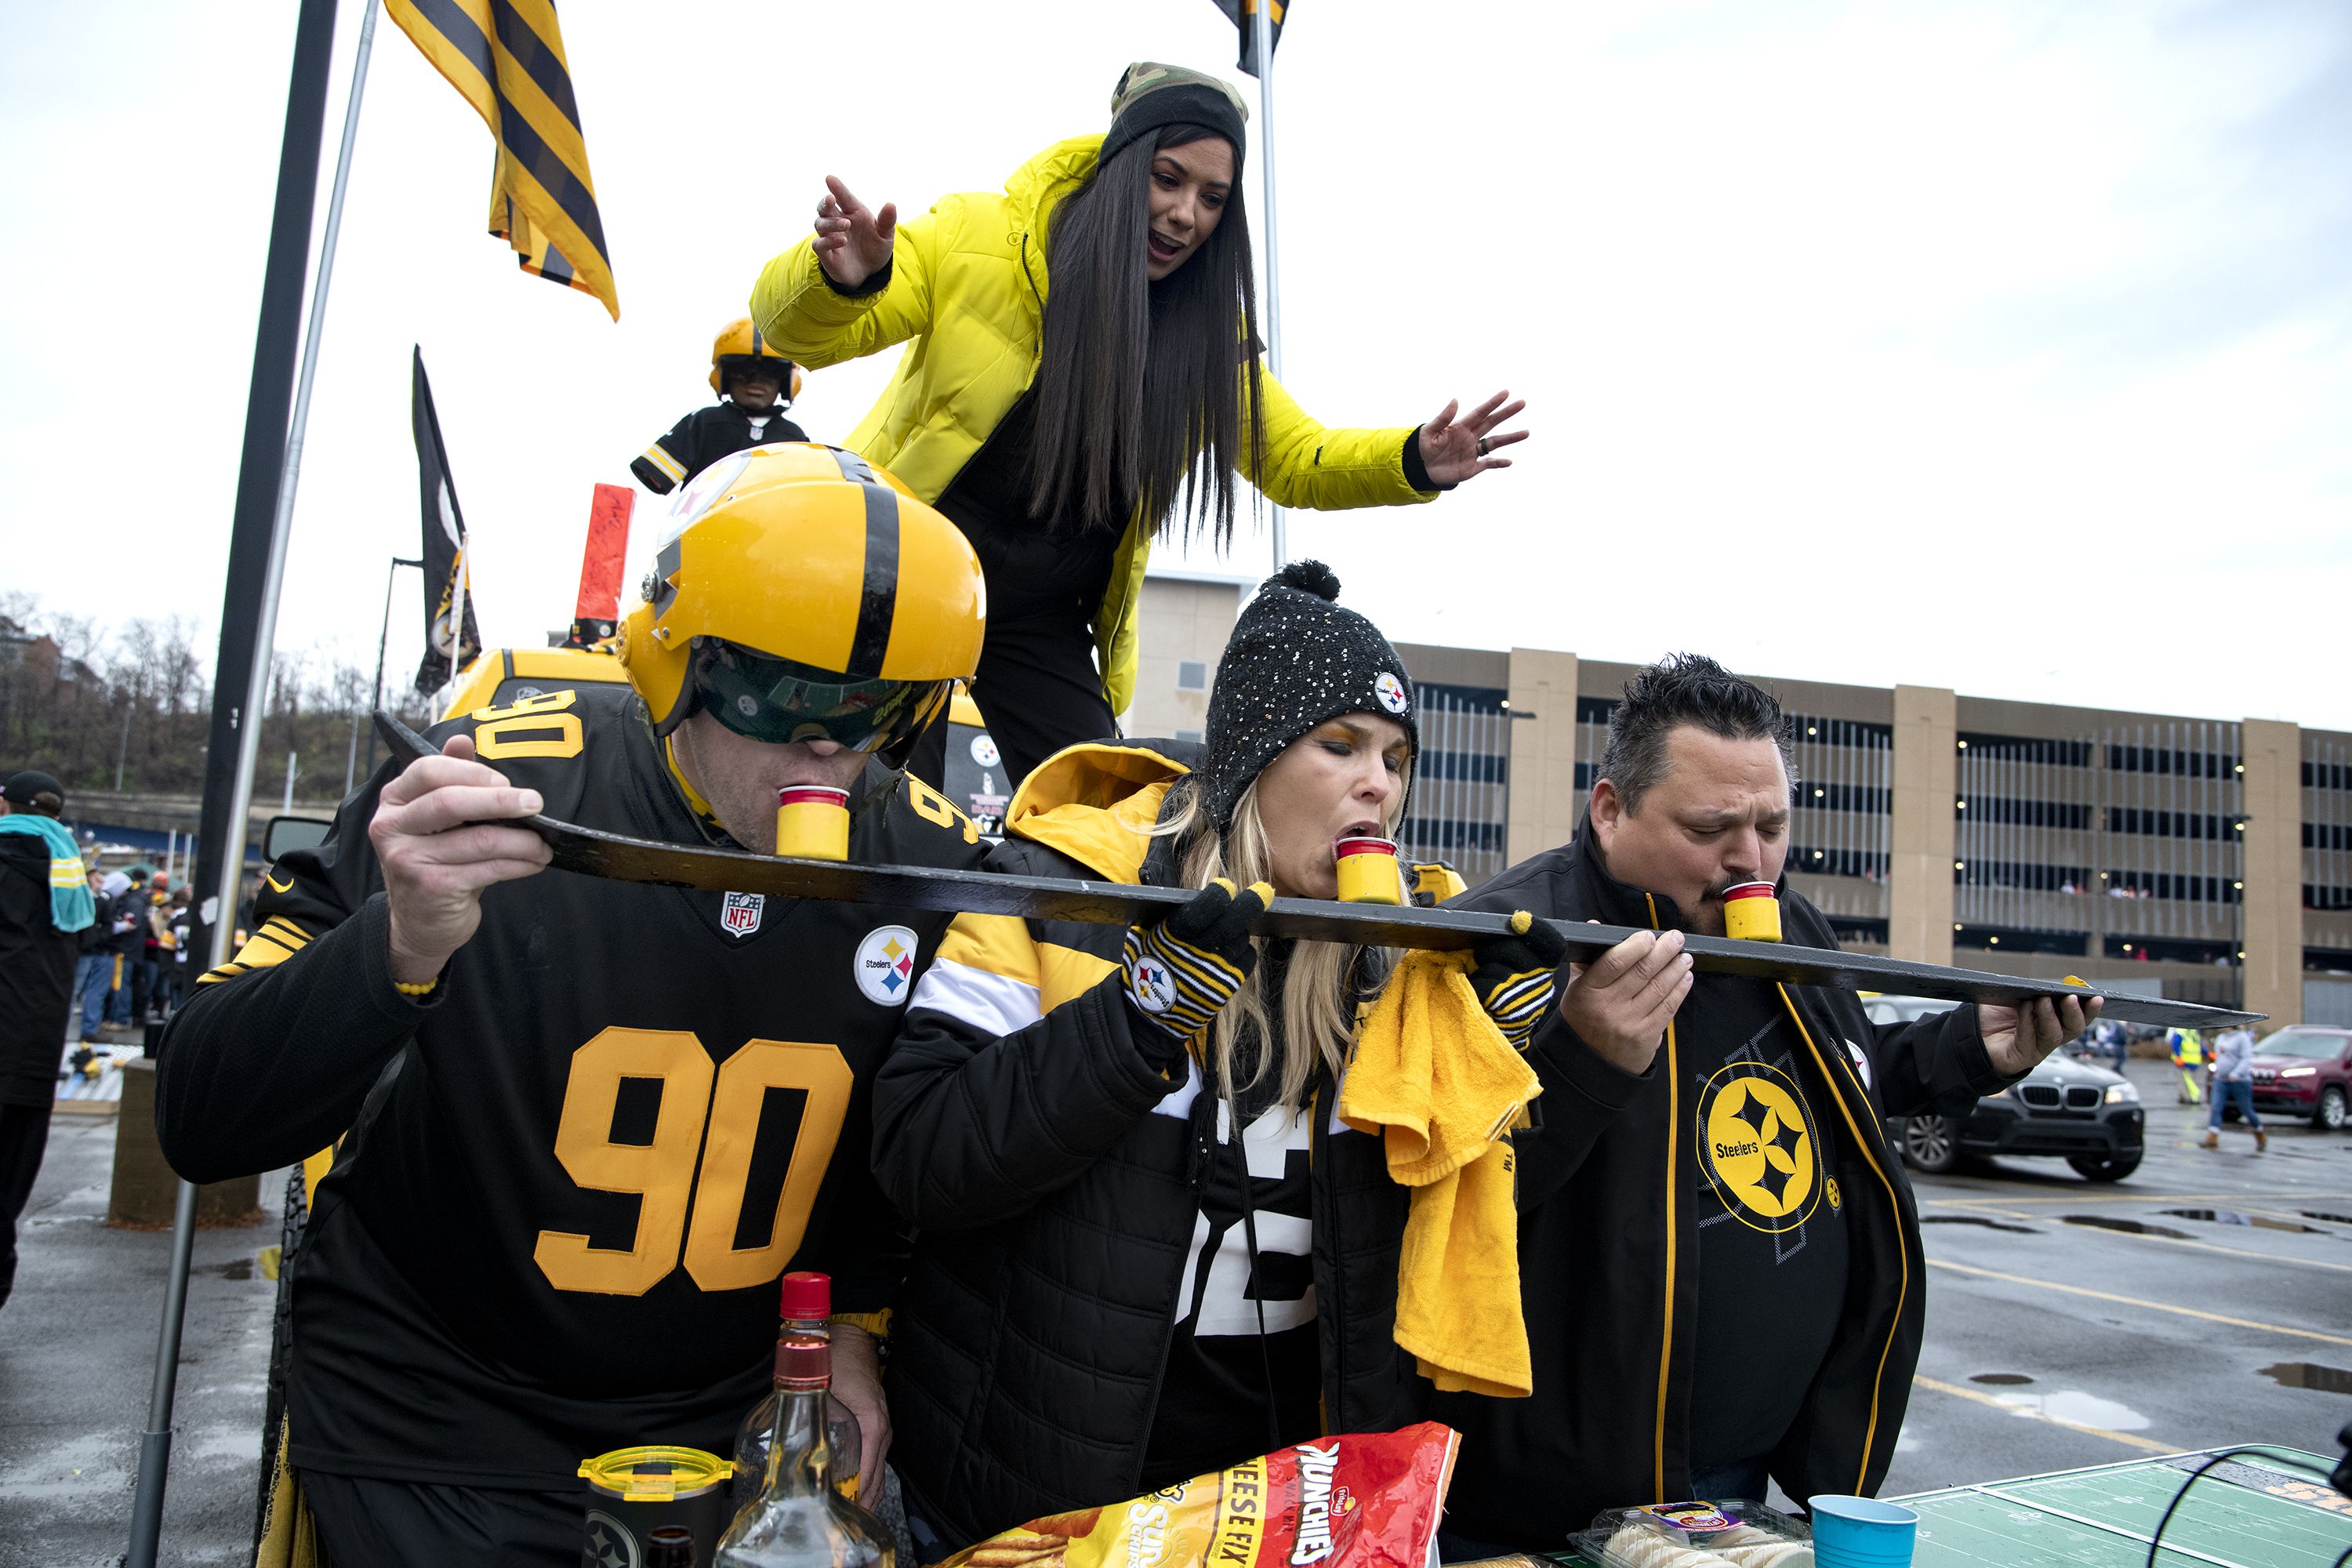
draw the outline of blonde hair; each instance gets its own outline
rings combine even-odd
[[[1229,1102],[1277,1069],[1279,1103],[1294,1111],[1300,1107],[1318,1062],[1336,1077],[1345,1066],[1353,1041],[1355,984],[1384,973],[1396,962],[1394,950],[1301,939],[1293,943],[1278,1004],[1281,1027],[1275,1027],[1275,1006],[1266,994],[1266,969],[1262,961],[1208,1031],[1206,1062],[1213,1091]],[[1272,878],[1272,852],[1256,799],[1257,781],[1254,779],[1236,801],[1230,826],[1222,837],[1210,824],[1197,787],[1189,780],[1176,785],[1182,796],[1174,816],[1153,828],[1153,836],[1175,837],[1181,885],[1199,889],[1222,875],[1241,888]],[[1244,1028],[1254,1026],[1265,1045],[1246,1082],[1234,1082],[1234,1055]],[[1252,939],[1263,957],[1265,938]],[[1393,834],[1395,807],[1385,829]]]

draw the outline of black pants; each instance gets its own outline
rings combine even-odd
[[[1063,613],[990,620],[971,693],[1004,760],[1008,795],[1034,767],[1067,745],[1114,736],[1117,726],[1096,668],[1093,634],[1086,620]],[[909,761],[909,771],[936,786],[943,786],[948,722],[943,713],[917,743]]]
[[[16,1240],[18,1221],[26,1205],[44,1157],[52,1106],[46,1103],[37,1105],[0,1104],[0,1223],[5,1223],[5,1231],[0,1231],[0,1306],[5,1304],[11,1291],[17,1261]]]
[[[586,1491],[574,1489],[543,1492],[416,1484],[303,1471],[300,1487],[328,1550],[329,1568],[413,1568],[421,1563],[444,1565],[497,1564],[504,1568],[581,1568],[586,1534]]]

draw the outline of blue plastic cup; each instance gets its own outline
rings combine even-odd
[[[1899,1505],[1857,1496],[1819,1495],[1808,1500],[1815,1562],[1819,1568],[1907,1568],[1913,1560],[1918,1514]]]

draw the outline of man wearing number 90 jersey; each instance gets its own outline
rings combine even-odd
[[[253,939],[175,1018],[161,1051],[158,1121],[165,1153],[182,1174],[204,1182],[297,1162],[349,1131],[319,1189],[293,1274],[286,1457],[339,1568],[385,1563],[577,1563],[583,1537],[577,1463],[622,1446],[673,1442],[727,1454],[735,1424],[764,1390],[778,1277],[789,1268],[827,1270],[844,1315],[883,1311],[901,1272],[902,1237],[868,1170],[870,1080],[948,915],[619,883],[546,868],[547,847],[510,820],[537,813],[635,837],[773,850],[776,790],[798,783],[849,789],[853,861],[971,867],[982,850],[971,824],[896,764],[978,657],[985,615],[979,563],[955,526],[849,452],[797,445],[758,448],[713,466],[683,495],[621,645],[629,683],[551,689],[471,711],[435,730],[441,754],[383,772],[344,804],[324,845],[270,868]],[[835,1339],[835,1388],[865,1424],[861,1475],[878,1484],[888,1427],[866,1335],[848,1326]]]

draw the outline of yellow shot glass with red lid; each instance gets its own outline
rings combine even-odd
[[[1403,899],[1397,845],[1393,840],[1369,835],[1352,835],[1337,839],[1335,848],[1339,901],[1399,906]]]
[[[1777,942],[1783,940],[1779,909],[1773,882],[1757,881],[1735,885],[1723,891],[1726,934],[1732,939]]]
[[[781,857],[841,861],[846,860],[850,819],[847,790],[818,785],[790,785],[778,790],[775,853]]]

